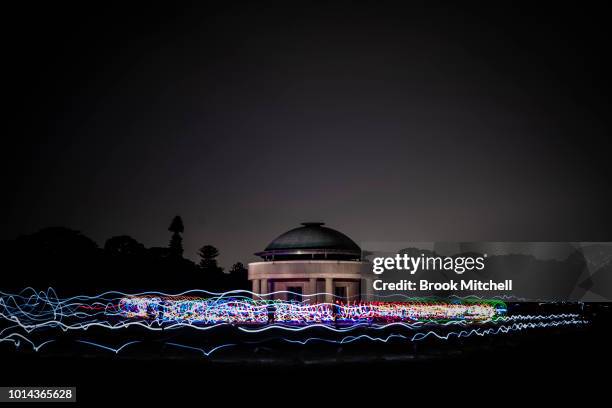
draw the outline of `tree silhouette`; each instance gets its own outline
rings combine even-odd
[[[198,253],[201,259],[199,264],[202,269],[206,271],[215,272],[221,269],[218,265],[216,258],[218,257],[219,253],[218,249],[211,245],[206,245],[201,247]]]
[[[250,289],[250,284],[248,280],[248,271],[244,264],[240,262],[236,262],[238,263],[233,264],[230,270],[230,287],[233,289]]]
[[[173,219],[168,229],[169,231],[173,232],[169,245],[170,253],[173,256],[179,258],[183,255],[182,237],[180,234],[184,232],[184,226],[181,217],[177,215]]]
[[[247,272],[247,270],[243,264],[244,263],[238,262],[234,264],[233,264],[230,270],[230,274],[234,275],[234,274],[238,275],[243,274]]]
[[[145,249],[144,245],[140,243],[132,237],[125,235],[115,236],[108,239],[105,244],[104,250],[107,255],[116,257],[121,256],[136,256],[142,254]]]
[[[171,247],[146,247],[135,239],[126,235],[113,236],[106,241],[103,248],[99,248],[95,241],[78,231],[62,227],[45,228],[37,232],[10,240],[0,241],[0,258],[8,273],[3,275],[0,289],[17,291],[29,286],[42,290],[51,287],[65,295],[92,294],[110,290],[138,293],[149,290],[161,290],[171,292],[178,292],[197,287],[213,291],[223,291],[235,289],[250,289],[247,267],[239,262],[235,263],[227,275],[218,263],[219,250],[209,244],[199,249],[200,265],[187,258],[172,255],[182,253],[180,235],[184,228],[181,219],[177,215],[169,229],[180,239],[171,241]]]
[[[199,269],[203,272],[201,276],[203,286],[215,290],[227,290],[228,276],[223,273],[223,268],[219,267],[216,259],[220,252],[213,246],[209,245],[205,245],[197,252],[201,259],[200,258]]]
[[[106,276],[100,273],[102,252],[94,241],[78,231],[62,227],[49,227],[29,235],[19,237],[10,246],[10,251],[4,254],[3,261],[12,266],[8,268],[12,273],[3,274],[3,287],[23,287],[31,286],[39,288],[53,287],[67,293],[82,292],[99,288]],[[84,274],[96,277],[95,281],[91,279],[83,279]]]
[[[244,266],[242,262],[235,262],[237,263],[233,264],[230,270],[230,275],[233,277],[242,277],[246,278],[248,272],[246,268]]]

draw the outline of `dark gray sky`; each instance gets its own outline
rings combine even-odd
[[[608,48],[611,34],[603,10],[546,7],[464,8],[439,4],[422,7],[378,3],[368,6],[342,2],[323,6],[209,6],[197,8],[102,6],[68,6],[11,10],[5,35],[10,103],[8,141],[2,152],[2,175],[7,194],[1,238],[9,238],[59,224],[80,230],[101,244],[111,235],[128,234],[149,246],[167,245],[169,220],[177,213],[185,220],[185,255],[194,258],[198,246],[211,243],[220,249],[222,265],[249,260],[273,238],[303,221],[321,220],[359,241],[611,241],[609,136],[611,127]]]

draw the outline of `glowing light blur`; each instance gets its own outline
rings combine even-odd
[[[506,306],[501,302],[486,301],[457,303],[437,302],[374,302],[338,303],[318,303],[259,300],[253,300],[246,298],[177,298],[144,296],[122,298],[119,303],[119,310],[128,318],[156,319],[162,321],[188,321],[206,324],[225,323],[248,323],[288,322],[298,324],[341,322],[347,323],[365,321],[389,322],[435,320],[483,320],[502,315]]]
[[[408,299],[404,302],[378,302],[320,303],[277,301],[255,296],[251,291],[236,291],[217,293],[195,290],[176,295],[154,292],[132,295],[119,292],[108,292],[93,296],[58,297],[53,289],[41,292],[28,288],[17,294],[0,292],[0,344],[13,344],[17,349],[27,344],[36,352],[59,344],[73,344],[79,347],[90,347],[103,352],[127,353],[145,343],[142,330],[146,330],[148,338],[172,348],[200,352],[204,358],[232,347],[249,347],[253,344],[278,341],[290,344],[303,345],[318,341],[337,344],[344,344],[358,341],[373,342],[408,341],[413,342],[434,338],[442,341],[462,337],[503,335],[509,333],[553,327],[579,326],[589,323],[578,313],[508,314],[505,303],[497,300],[459,299],[444,301],[421,299]],[[178,337],[188,332],[183,341]],[[199,331],[197,337],[193,337],[193,331]]]

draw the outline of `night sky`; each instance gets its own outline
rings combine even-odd
[[[96,5],[26,6],[4,11],[3,49],[6,114],[2,153],[3,217],[0,239],[10,239],[45,227],[60,225],[80,230],[103,246],[106,238],[127,233],[148,246],[166,246],[171,234],[166,230],[173,216],[180,213],[185,223],[185,255],[194,259],[197,248],[208,243],[219,247],[221,265],[250,260],[276,236],[303,221],[323,221],[358,241],[612,241],[610,150],[605,146],[612,130],[609,50],[611,37],[609,16],[604,10],[563,8],[557,2],[541,8],[511,6],[461,8],[429,2],[427,8],[377,2],[368,5],[338,2],[333,5],[214,5],[180,9],[173,5],[111,5],[101,2]]]

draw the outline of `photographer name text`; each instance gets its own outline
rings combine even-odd
[[[445,282],[433,282],[423,279],[415,281],[411,280],[402,280],[395,282],[386,282],[379,279],[373,281],[373,289],[377,291],[420,291],[424,292],[443,291],[512,291],[513,282],[509,279],[500,282],[496,282],[491,280],[487,281],[483,281],[475,279],[467,280],[452,280]]]

